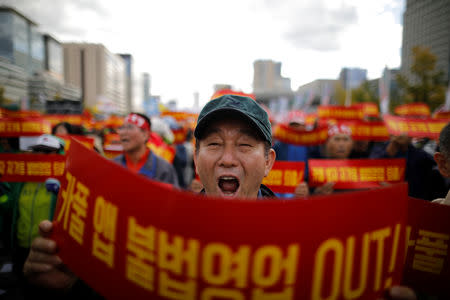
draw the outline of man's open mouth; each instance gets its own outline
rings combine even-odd
[[[218,181],[218,185],[221,191],[226,195],[231,195],[235,194],[239,187],[239,181],[237,177],[231,176],[221,176]]]

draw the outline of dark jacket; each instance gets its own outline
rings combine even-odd
[[[140,169],[138,173],[156,181],[167,183],[171,184],[178,187],[179,185],[177,175],[173,166],[165,160],[154,154],[150,151],[146,162],[142,168]],[[126,164],[125,155],[122,154],[112,159],[126,168]]]
[[[394,157],[390,157],[386,151],[387,143],[374,147],[369,158],[405,158],[406,160],[405,180],[408,182],[409,190],[408,194],[412,197],[431,201],[433,199],[445,197],[448,190],[444,179],[439,172],[437,165],[432,156],[423,150],[416,148],[410,144],[406,152],[402,153],[398,152]]]

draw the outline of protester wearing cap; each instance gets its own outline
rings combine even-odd
[[[132,172],[140,174],[154,180],[178,186],[178,181],[176,173],[172,165],[152,152],[146,145],[150,137],[151,122],[149,118],[142,114],[136,113],[130,113],[124,120],[124,124],[119,128],[118,132],[121,144],[123,148],[123,154],[115,158],[114,161],[120,164]]]
[[[450,178],[450,122],[442,129],[440,134],[439,141],[439,150],[434,154],[434,158],[438,166],[439,172],[440,170],[441,175],[448,179]],[[439,198],[433,200],[433,202],[448,205],[450,205],[450,189],[444,199],[443,195]]]
[[[251,98],[233,95],[225,95],[209,102],[199,114],[197,126],[194,132],[196,140],[196,147],[194,157],[197,172],[204,187],[204,192],[209,196],[251,198],[273,196],[272,191],[260,183],[267,176],[272,167],[275,160],[275,152],[271,147],[272,142],[271,127],[267,113]]]
[[[423,150],[412,146],[411,139],[407,134],[402,134],[404,135],[391,136],[390,141],[376,146],[372,150],[369,158],[402,158],[406,159],[405,179],[408,183],[408,192],[409,196],[430,201],[437,198],[442,197],[446,194],[448,190],[444,179],[440,173],[432,156]]]

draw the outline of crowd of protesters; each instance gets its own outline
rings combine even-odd
[[[82,127],[63,122],[53,126],[52,135],[44,135],[27,143],[21,138],[0,138],[0,153],[18,153],[23,152],[64,154],[64,141],[61,137],[68,135],[84,135],[94,139],[94,150],[103,156],[104,140],[106,133],[117,133],[122,153],[112,160],[130,171],[190,192],[201,192],[215,196],[249,198],[278,196],[285,200],[289,197],[303,197],[336,193],[333,181],[316,187],[309,186],[307,168],[304,182],[299,183],[292,195],[273,194],[267,187],[261,185],[262,178],[267,175],[275,160],[286,161],[303,161],[306,165],[309,159],[337,159],[406,158],[405,180],[409,183],[409,196],[430,201],[435,199],[438,203],[449,204],[450,150],[450,124],[443,129],[439,140],[435,143],[414,140],[406,135],[392,136],[387,142],[353,141],[350,127],[338,124],[329,124],[328,137],[324,144],[316,146],[293,145],[273,139],[268,118],[262,108],[249,98],[234,96],[223,96],[208,103],[199,115],[197,128],[187,128],[184,141],[170,146],[176,150],[173,160],[169,162],[155,154],[146,145],[155,132],[167,145],[174,141],[169,129],[180,128],[184,126],[171,119],[162,124],[160,119],[152,119],[140,113],[132,113],[125,117],[122,126],[91,132]],[[11,282],[6,283],[5,295],[10,286],[9,299],[20,299],[28,296],[33,297],[35,290],[29,286],[23,272],[24,267],[28,277],[37,272],[33,267],[33,255],[28,258],[32,240],[38,237],[39,222],[51,219],[60,183],[49,180],[43,183],[28,183],[12,184],[0,181],[0,230],[2,234],[0,248],[2,257],[10,259],[12,270]],[[216,156],[217,152],[212,143],[248,144],[259,151],[241,151],[243,157],[232,157],[227,161]],[[215,164],[232,164],[236,163],[255,171],[251,176],[239,174],[215,178],[214,172]],[[315,128],[307,126],[304,116],[298,113],[291,113],[282,122],[301,133]],[[74,275],[65,278],[67,286],[79,284]],[[41,231],[51,232],[51,224],[43,222]],[[56,248],[48,250],[51,257],[56,256]],[[233,108],[237,100],[240,104]],[[29,214],[34,214],[31,222]],[[250,187],[245,191],[246,183]],[[416,299],[412,296],[404,299]],[[243,127],[245,134],[241,133]]]

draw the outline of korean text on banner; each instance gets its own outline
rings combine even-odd
[[[406,183],[375,190],[319,197],[312,201],[247,200],[216,199],[168,188],[135,174],[111,162],[73,141],[67,163],[67,171],[63,179],[55,219],[54,237],[60,250],[59,255],[71,270],[101,294],[109,299],[212,299],[216,298],[249,299],[277,298],[282,299],[374,299],[382,294],[386,288],[400,282],[404,256],[404,227],[406,223],[407,188]],[[115,174],[106,181],[103,174]]]

